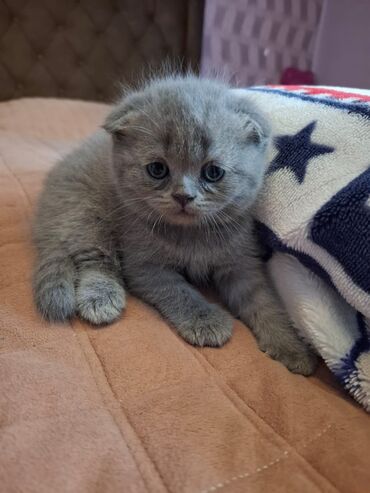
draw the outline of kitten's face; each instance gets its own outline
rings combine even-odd
[[[260,187],[265,168],[266,135],[261,123],[252,120],[245,102],[228,89],[218,84],[192,78],[173,80],[154,84],[142,92],[131,95],[107,120],[106,127],[114,133],[114,160],[118,188],[127,206],[135,208],[138,213],[149,220],[185,225],[207,222],[232,220],[234,214],[249,207],[255,199]]]

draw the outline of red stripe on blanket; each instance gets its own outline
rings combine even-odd
[[[269,85],[267,86],[276,89],[281,89],[285,91],[299,91],[305,94],[314,95],[323,95],[332,97],[333,99],[342,100],[350,99],[352,100],[354,99],[366,102],[370,102],[370,95],[359,94],[359,93],[341,91],[336,89],[326,88],[318,86],[311,86],[289,85]]]

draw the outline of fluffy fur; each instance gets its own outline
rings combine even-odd
[[[230,338],[232,331],[232,316],[218,305],[209,303],[194,286],[212,283],[229,311],[253,329],[261,349],[282,362],[292,371],[304,374],[312,373],[316,359],[297,336],[266,275],[254,233],[249,210],[259,191],[265,171],[269,129],[265,120],[255,108],[220,83],[188,76],[166,78],[152,81],[142,88],[125,95],[107,118],[104,127],[58,164],[49,174],[40,201],[35,224],[35,241],[39,255],[34,276],[34,291],[36,303],[43,316],[51,320],[65,320],[77,314],[96,325],[110,323],[119,317],[125,305],[125,288],[159,310],[185,340],[198,346],[221,346]],[[208,162],[223,170],[224,176],[217,183],[204,180],[204,169]],[[146,166],[153,161],[168,165],[168,175],[161,179],[151,177]]]

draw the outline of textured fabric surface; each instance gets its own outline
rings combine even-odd
[[[109,101],[116,96],[118,82],[135,80],[146,66],[157,67],[165,60],[183,60],[184,65],[199,63],[203,0],[90,0],[0,0],[0,100],[28,96],[57,96]]]
[[[262,84],[278,83],[284,69],[291,67],[303,70],[311,68],[312,58],[316,34],[323,0],[206,0],[202,55],[202,73],[221,72],[230,77],[239,85],[244,86]]]
[[[281,492],[319,493],[328,492],[364,493],[369,487],[370,417],[343,393],[323,367],[310,379],[294,375],[259,351],[249,330],[236,321],[233,339],[222,349],[196,349],[183,342],[153,310],[132,298],[122,319],[109,327],[98,330],[76,320],[67,325],[52,325],[42,321],[33,308],[30,286],[32,259],[29,228],[32,210],[46,172],[58,157],[101,123],[108,107],[97,104],[66,101],[27,99],[0,104],[0,490],[9,493],[123,492],[142,493],[240,493]]]
[[[241,93],[252,98],[271,118],[274,136],[265,185],[256,208],[256,213],[262,238],[273,252],[284,253],[273,260],[275,276],[281,295],[288,305],[290,313],[296,324],[312,343],[347,390],[370,412],[370,220],[370,163],[369,159],[370,137],[370,91],[344,88],[312,86],[277,86],[271,87],[255,87]],[[286,256],[294,257],[299,261],[287,260]]]

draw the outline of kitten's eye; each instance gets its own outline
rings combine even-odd
[[[223,177],[225,173],[225,171],[221,168],[212,163],[207,163],[202,169],[202,178],[205,180],[209,182],[216,182],[220,181]]]
[[[169,173],[169,169],[167,165],[163,163],[158,161],[159,162],[153,162],[147,165],[146,168],[149,175],[153,178],[159,180],[164,179]]]

